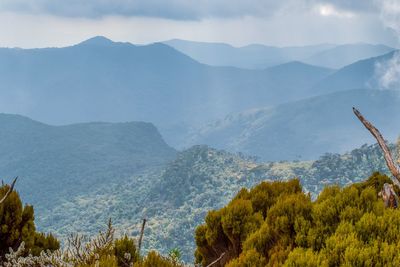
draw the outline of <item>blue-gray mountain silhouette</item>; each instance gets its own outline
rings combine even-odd
[[[0,49],[0,104],[2,112],[22,114],[50,124],[61,124],[90,121],[147,121],[156,124],[169,142],[173,142],[186,125],[191,126],[220,118],[230,113],[254,107],[272,105],[309,96],[311,86],[331,73],[330,69],[311,66],[296,62],[262,70],[246,70],[230,67],[213,67],[201,64],[167,45],[159,43],[141,46],[136,46],[129,43],[113,42],[103,37],[96,37],[74,46],[62,48],[28,49]]]

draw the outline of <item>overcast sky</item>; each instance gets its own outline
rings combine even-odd
[[[214,42],[225,42],[238,46],[254,43],[281,46],[287,46],[323,43],[353,43],[357,42],[380,43],[398,47],[398,32],[395,25],[400,21],[400,0],[0,0],[0,47],[34,47],[67,46],[98,35],[102,35],[116,41],[127,41],[140,44],[161,41],[176,38],[190,40]]]

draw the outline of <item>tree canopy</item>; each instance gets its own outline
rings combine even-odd
[[[400,257],[398,253],[400,246],[400,209],[385,208],[383,200],[377,196],[385,183],[392,183],[388,176],[375,173],[365,181],[341,188],[337,186],[326,187],[314,202],[308,194],[304,193],[298,180],[293,180],[285,182],[263,182],[250,190],[242,189],[227,206],[219,210],[209,212],[204,223],[196,229],[196,261],[205,266],[217,259],[224,253],[224,257],[217,263],[221,266],[235,267],[256,266],[400,266]]]

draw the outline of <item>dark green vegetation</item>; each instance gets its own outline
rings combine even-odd
[[[18,184],[18,189],[26,201],[34,205],[38,214],[38,222],[39,228],[57,223],[58,218],[51,213],[54,208],[89,192],[92,193],[106,185],[113,185],[140,173],[158,170],[175,157],[176,152],[163,141],[157,130],[152,124],[139,122],[125,123],[89,123],[55,127],[36,122],[24,117],[0,114],[0,124],[3,128],[0,132],[0,177],[12,177],[17,173],[20,177]]]
[[[378,197],[378,193],[382,188],[384,183],[392,183],[387,176],[375,172],[368,180],[342,188],[338,186],[329,186],[324,189],[315,201],[303,192],[299,180],[293,180],[286,182],[261,183],[250,190],[244,189],[240,191],[228,205],[219,210],[209,212],[205,219],[205,223],[196,229],[196,261],[205,266],[217,259],[225,252],[219,266],[239,267],[250,266],[310,266],[396,266],[400,264],[399,250],[400,226],[400,211],[396,209],[385,208],[382,200]]]
[[[352,107],[355,106],[364,111],[367,117],[380,129],[387,139],[392,141],[396,139],[399,131],[400,119],[393,114],[400,114],[400,95],[398,91],[357,89],[338,92],[280,105],[272,108],[256,109],[228,116],[224,119],[195,130],[188,142],[189,145],[199,143],[230,151],[242,152],[247,154],[259,156],[263,160],[273,161],[280,160],[305,160],[314,159],[326,152],[343,153],[354,147],[358,147],[373,140],[368,132],[362,127],[357,119],[352,113]]]
[[[9,248],[15,250],[20,246],[21,242],[24,242],[28,253],[38,256],[42,250],[51,250],[53,251],[59,249],[60,245],[57,239],[52,234],[44,234],[36,231],[36,228],[34,222],[34,211],[32,206],[28,205],[23,205],[18,193],[13,190],[8,197],[0,206],[0,264],[4,258],[5,254],[9,252]],[[0,186],[0,200],[6,193],[11,188],[7,185]]]
[[[106,232],[100,232],[98,236],[90,239],[90,241],[85,242],[83,237],[78,234],[71,233],[65,248],[61,250],[59,241],[51,234],[45,234],[36,232],[34,221],[34,211],[32,206],[28,205],[23,206],[18,193],[13,190],[0,205],[0,265],[5,267],[12,266],[25,266],[29,267],[50,266],[56,266],[61,267],[65,266],[88,267],[128,267],[132,266],[139,267],[177,267],[182,266],[179,253],[179,250],[172,251],[170,257],[164,257],[154,251],[143,257],[140,256],[136,246],[136,240],[128,237],[126,235],[118,239],[114,238],[114,230],[110,220]],[[10,187],[4,184],[0,189],[0,198],[3,198]]]
[[[177,158],[166,166],[164,170],[130,177],[117,183],[103,183],[97,190],[66,199],[63,203],[50,211],[45,211],[39,215],[41,230],[52,231],[62,236],[77,231],[94,235],[111,216],[117,229],[134,236],[138,235],[142,218],[148,218],[144,239],[145,249],[156,249],[165,255],[173,248],[181,248],[183,260],[191,263],[194,249],[193,231],[200,224],[209,210],[218,209],[226,205],[242,187],[250,188],[263,181],[286,180],[298,177],[304,190],[314,197],[327,185],[337,184],[341,186],[362,181],[374,171],[386,172],[386,166],[378,146],[365,146],[342,155],[334,154],[327,154],[316,161],[281,162],[259,163],[253,158],[237,154],[233,154],[203,146],[195,146],[178,154]]]

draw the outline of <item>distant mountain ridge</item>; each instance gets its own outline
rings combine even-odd
[[[379,88],[379,82],[377,81],[379,78],[376,73],[376,65],[379,63],[383,63],[391,59],[394,55],[395,51],[385,54],[380,56],[358,61],[354,63],[344,67],[333,73],[327,77],[318,82],[314,85],[312,90],[318,94],[324,94],[337,91],[361,88],[372,88],[376,89]]]
[[[360,60],[382,55],[394,50],[393,48],[383,45],[363,44],[365,43],[339,45],[327,44],[292,47],[278,47],[256,44],[240,47],[236,47],[223,43],[215,43],[199,42],[175,39],[163,42],[186,54],[199,62],[215,66],[233,66],[241,68],[256,69],[260,69],[293,61],[301,61],[310,64],[334,69],[338,69]]]
[[[149,45],[137,46],[127,43],[115,43],[103,37],[96,37],[73,46],[62,48],[28,49],[0,49],[0,104],[2,112],[21,114],[51,124],[64,124],[89,121],[147,121],[155,124],[168,142],[175,145],[180,143],[176,139],[181,133],[181,128],[189,127],[225,116],[227,114],[258,106],[272,105],[309,96],[310,87],[330,74],[331,70],[325,68],[311,67],[294,62],[295,68],[291,68],[289,63],[280,68],[260,70],[246,70],[230,67],[213,67],[202,64],[164,44],[158,43]]]
[[[369,58],[381,56],[391,52],[395,49],[384,45],[376,45],[366,44],[360,43],[362,44],[353,44],[339,45],[330,49],[325,50],[317,53],[308,58],[302,60],[306,63],[324,67],[338,69],[358,61]]]
[[[358,108],[372,121],[380,128],[388,140],[394,141],[400,132],[400,118],[394,114],[400,114],[400,95],[399,91],[360,89],[342,91],[292,102],[268,108],[250,110],[237,114],[232,114],[224,119],[200,128],[193,131],[193,135],[187,139],[187,146],[194,144],[204,144],[234,152],[240,152],[261,157],[261,159],[270,161],[304,159],[314,159],[325,152],[342,153],[360,145],[374,141],[369,134],[355,117],[351,110],[353,106]]]

